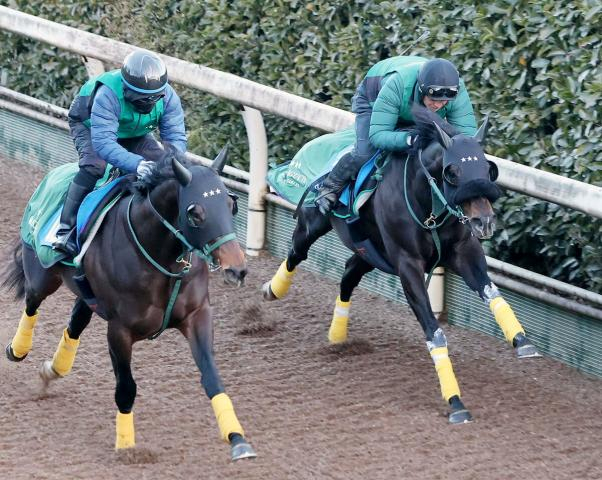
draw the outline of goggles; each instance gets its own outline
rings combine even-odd
[[[425,90],[425,94],[429,97],[434,100],[453,100],[457,96],[458,92],[458,87],[454,86],[428,86]]]
[[[160,92],[158,93],[144,96],[139,99],[140,100],[144,100],[148,102],[154,103],[158,102],[161,98],[165,97],[165,92]]]

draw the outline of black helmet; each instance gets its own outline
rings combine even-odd
[[[129,54],[124,60],[121,72],[124,85],[129,89],[141,94],[147,95],[162,92],[167,85],[168,79],[166,67],[163,61],[155,54],[149,51],[143,50],[138,50]]]
[[[420,93],[429,97],[434,100],[453,100],[458,93],[459,87],[459,76],[458,72],[453,64],[447,60],[443,59],[432,59],[425,63],[421,68],[418,77],[418,85]]]

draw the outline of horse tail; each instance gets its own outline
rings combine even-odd
[[[1,287],[9,291],[14,290],[15,292],[15,299],[22,300],[25,296],[25,275],[23,265],[23,260],[22,243],[20,238],[18,238],[12,252],[12,262],[10,259],[6,262],[1,275],[2,280]]]

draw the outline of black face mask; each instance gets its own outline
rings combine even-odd
[[[497,167],[494,163],[487,160],[481,146],[472,138],[456,138],[451,148],[444,151],[443,163],[444,195],[451,204],[458,205],[471,198],[484,197],[493,202],[501,195],[501,191],[494,182],[497,178]]]
[[[188,167],[193,175],[190,184],[180,187],[179,198],[179,228],[189,242],[196,248],[201,249],[210,242],[230,233],[234,232],[232,212],[227,198],[230,194],[218,175],[207,167],[199,166]],[[196,205],[201,207],[211,216],[209,220],[200,225],[195,225],[188,216],[189,212]]]
[[[165,96],[165,92],[161,92],[154,94],[144,94],[136,92],[127,88],[124,88],[124,99],[130,103],[131,103],[135,111],[142,114],[148,114],[151,112],[158,101]]]

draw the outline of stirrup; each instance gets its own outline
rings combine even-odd
[[[56,237],[58,238],[52,244],[53,250],[57,250],[63,252],[71,257],[75,257],[78,253],[78,248],[75,242],[74,236],[75,232],[75,227],[74,227],[66,233]]]

